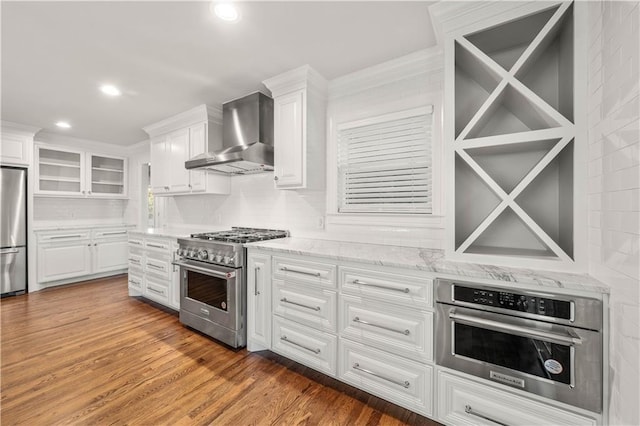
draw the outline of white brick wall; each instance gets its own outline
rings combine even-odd
[[[640,55],[639,10],[638,2],[622,1],[593,1],[588,3],[589,13],[589,218],[589,272],[611,286],[610,313],[611,330],[610,343],[610,370],[612,383],[610,401],[610,425],[640,425],[640,300],[640,121],[640,86],[639,59]]]

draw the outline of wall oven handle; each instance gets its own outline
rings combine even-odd
[[[400,288],[382,285],[365,282],[362,281],[358,279],[356,279],[352,281],[353,284],[379,288],[384,289],[401,292],[405,293],[409,293],[411,289],[407,288]]]
[[[214,276],[228,280],[227,273],[218,271],[212,269],[201,267],[196,266],[182,262],[172,262],[172,264],[183,268],[208,275]]]
[[[362,320],[357,316],[353,318],[353,322],[355,322],[383,329],[408,336],[410,334],[410,330],[406,329],[404,330],[396,329],[381,325]]]
[[[319,349],[314,349],[288,339],[286,335],[284,335],[279,338],[283,341],[299,347],[316,354],[320,354],[321,350],[318,348]]]
[[[465,413],[484,419],[496,424],[504,426],[508,426],[508,425],[502,422],[496,420],[484,415],[474,411],[470,405],[465,405]]]
[[[311,306],[303,304],[289,300],[285,297],[284,297],[280,299],[281,302],[291,304],[302,307],[308,309],[319,311],[321,310],[320,306]]]
[[[379,378],[390,382],[399,386],[401,386],[405,388],[409,388],[410,386],[410,382],[406,380],[405,381],[401,381],[386,377],[370,370],[360,367],[359,363],[354,363],[352,367],[353,369],[361,371],[365,373]]]
[[[321,273],[319,272],[314,272],[316,273],[304,271],[300,270],[292,269],[285,267],[281,267],[280,270],[286,272],[291,272],[318,277],[321,277]]]
[[[497,321],[480,318],[469,315],[450,312],[449,318],[459,323],[487,328],[501,332],[513,333],[525,337],[548,341],[554,343],[560,344],[568,346],[580,345],[583,341],[578,337],[567,336],[526,327],[504,323]]]

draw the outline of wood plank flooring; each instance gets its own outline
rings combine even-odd
[[[298,424],[365,425],[439,425],[433,421],[322,375],[270,352],[249,353],[245,350],[233,350],[180,325],[177,314],[128,295],[126,275],[115,277],[49,289],[27,295],[5,298],[1,302],[1,382],[0,421],[2,425],[288,425]]]

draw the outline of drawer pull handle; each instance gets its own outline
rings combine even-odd
[[[131,240],[130,239],[129,244],[136,245],[142,245],[142,243],[138,241]]]
[[[57,236],[51,236],[50,239],[59,239],[76,238],[80,238],[84,236],[82,235],[61,235]]]
[[[509,426],[504,423],[491,418],[482,414],[473,411],[472,407],[469,405],[465,405],[465,413],[490,421],[496,424],[504,426]]]
[[[151,244],[152,243],[147,243],[147,246],[154,248],[162,249],[166,249],[166,247],[161,245]]]
[[[280,340],[299,347],[311,352],[317,355],[320,354],[321,350],[319,348],[317,349],[310,348],[306,346],[288,339],[286,335],[280,336]]]
[[[353,369],[358,370],[371,375],[390,382],[399,386],[401,386],[405,388],[409,388],[410,386],[410,382],[405,380],[406,381],[400,381],[386,377],[370,370],[360,367],[359,363],[355,363],[354,362]]]
[[[133,263],[140,264],[140,260],[132,258],[129,258],[128,260]]]
[[[139,286],[140,286],[140,283],[138,281],[131,279],[129,281],[132,285]]]
[[[147,266],[153,268],[157,270],[165,271],[165,268],[157,265],[147,263]]]
[[[407,336],[410,334],[410,330],[407,329],[403,330],[396,329],[373,323],[363,320],[362,320],[358,317],[354,317],[353,322],[359,323],[383,329],[401,334]]]
[[[103,236],[114,235],[122,235],[127,233],[127,231],[119,231],[115,232],[108,232],[102,233]]]
[[[321,273],[319,272],[314,272],[316,273],[304,271],[293,269],[292,269],[285,267],[281,267],[280,270],[286,272],[292,272],[307,275],[318,277],[321,277]]]
[[[291,301],[284,297],[280,299],[281,302],[291,304],[316,311],[320,311],[321,310],[320,306],[315,306],[315,307],[303,304],[297,302]]]
[[[157,294],[164,296],[164,291],[162,291],[155,289],[151,287],[147,287],[147,289]]]
[[[260,267],[255,267],[254,272],[255,272],[254,289],[254,295],[257,296],[261,293],[258,290],[258,279],[259,275]]]
[[[370,283],[365,282],[358,280],[360,279],[356,279],[352,281],[353,284],[374,287],[384,289],[401,292],[405,293],[409,293],[411,289],[407,288],[400,288]]]
[[[279,300],[284,303],[288,303],[292,305],[300,306],[302,308],[312,309],[312,310],[320,312],[320,306],[313,306],[305,305],[301,303],[295,302],[293,302],[285,297]]]

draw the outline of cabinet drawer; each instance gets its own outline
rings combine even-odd
[[[347,267],[340,267],[339,272],[339,280],[342,290],[346,293],[374,298],[392,303],[419,308],[432,308],[433,281],[427,278],[383,272]]]
[[[129,268],[143,269],[144,256],[140,254],[134,253],[130,251],[128,255],[128,264]]]
[[[128,243],[130,248],[140,248],[140,249],[144,248],[144,241],[142,237],[134,236],[130,235],[128,239]]]
[[[171,246],[170,241],[162,239],[152,239],[144,238],[144,247],[149,250],[158,251],[162,251],[168,253],[170,252],[170,248]]]
[[[466,426],[503,424],[510,425],[532,425],[536,424],[571,425],[596,425],[596,420],[573,413],[542,403],[522,397],[441,371],[438,376],[438,420],[448,425],[468,425]]]
[[[169,305],[169,290],[168,283],[158,279],[151,277],[145,277],[144,296],[148,298],[164,305]]]
[[[302,286],[292,285],[282,280],[276,279],[272,279],[273,287],[272,300],[273,312],[287,318],[316,328],[334,332],[337,330],[336,319],[337,301],[337,293],[334,291],[306,286]]]
[[[292,359],[321,372],[335,377],[336,371],[337,341],[337,337],[287,320],[274,315],[273,319],[272,348],[273,351]]]
[[[109,239],[120,239],[127,240],[127,230],[124,228],[109,228],[111,229],[98,230],[94,230],[93,233],[94,238]]]
[[[50,232],[43,233],[37,232],[37,239],[39,243],[60,243],[73,242],[90,239],[90,231],[86,229],[80,230],[70,230]]]
[[[147,256],[144,262],[144,268],[145,272],[166,279],[170,279],[171,267],[170,262],[167,260],[162,259],[162,260]]]
[[[143,282],[141,276],[132,274],[133,273],[129,273],[128,276],[128,284],[129,288],[130,288],[141,291],[142,289],[142,284]]]
[[[372,301],[358,297],[343,295],[340,305],[340,328],[342,335],[384,350],[419,361],[433,361],[433,313],[401,308],[393,305]]]
[[[309,261],[295,258],[273,257],[273,273],[274,277],[302,283],[309,283],[331,288],[336,288],[335,274],[336,270],[336,265]]]
[[[431,416],[433,412],[432,402],[433,384],[433,367],[412,361],[340,338],[338,378],[347,383],[421,414]]]

